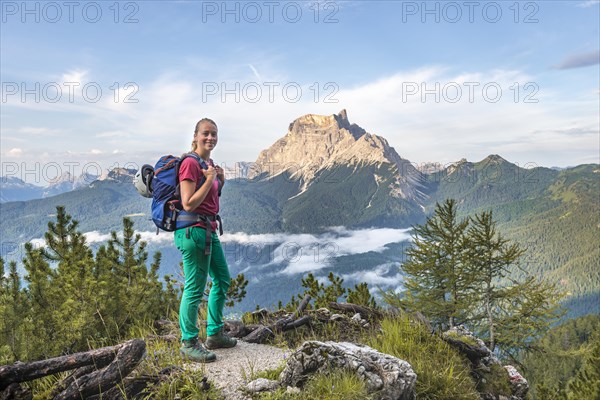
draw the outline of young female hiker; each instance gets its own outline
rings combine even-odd
[[[199,362],[215,362],[216,356],[210,349],[234,347],[237,343],[235,339],[224,334],[222,315],[227,292],[230,285],[230,276],[227,263],[218,237],[216,233],[219,207],[219,195],[224,182],[224,172],[219,166],[215,166],[210,156],[218,140],[218,129],[216,123],[206,117],[196,124],[192,146],[192,151],[203,160],[207,168],[203,169],[197,157],[186,157],[180,165],[179,176],[181,200],[184,210],[201,215],[204,220],[191,227],[176,230],[174,236],[175,244],[182,254],[185,282],[179,313],[179,319],[182,337],[181,353],[188,359]],[[198,310],[205,288],[208,273],[213,280],[208,300],[207,337],[204,347],[198,340],[199,330],[197,326]]]

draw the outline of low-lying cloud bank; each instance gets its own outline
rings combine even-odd
[[[348,255],[361,254],[371,252],[382,252],[387,244],[404,242],[410,239],[409,229],[376,228],[352,230],[342,227],[333,227],[327,232],[320,234],[287,234],[283,233],[251,235],[244,233],[225,234],[221,239],[224,243],[256,247],[257,252],[264,251],[270,251],[269,262],[261,266],[284,266],[280,273],[290,275],[316,271],[329,266],[332,258]]]
[[[284,233],[250,234],[241,232],[224,234],[220,238],[226,253],[235,252],[237,261],[240,252],[249,266],[243,272],[257,272],[255,268],[275,267],[282,274],[288,275],[301,274],[320,270],[331,265],[331,260],[336,257],[384,251],[388,244],[404,242],[410,240],[409,229],[377,228],[352,230],[344,227],[333,227],[321,234],[288,234]],[[373,270],[354,273],[342,276],[346,279],[377,285],[389,286],[398,281],[398,277],[394,276],[390,277],[386,276],[391,268],[391,264],[383,264]],[[173,237],[171,233],[161,232],[157,235],[155,231],[139,231],[142,240],[155,247],[173,246]],[[110,234],[96,231],[84,232],[87,244],[99,244],[107,242],[110,238]],[[42,247],[46,244],[43,238],[30,240],[35,247]]]

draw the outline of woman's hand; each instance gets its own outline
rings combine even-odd
[[[205,170],[201,170],[207,180],[196,190],[196,182],[187,179],[180,182],[180,192],[182,205],[185,211],[192,212],[201,204],[207,195],[217,175],[215,168],[210,166]]]
[[[209,165],[207,169],[202,171],[207,180],[208,181],[213,182],[218,173],[216,169],[212,166]]]

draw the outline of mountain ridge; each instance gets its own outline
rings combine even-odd
[[[298,168],[283,168],[275,173],[268,169],[247,179],[234,179],[227,182],[221,198],[221,213],[226,231],[259,234],[276,232],[289,233],[322,233],[332,226],[343,226],[354,229],[377,228],[406,228],[423,222],[439,202],[449,198],[456,198],[461,218],[491,209],[504,236],[528,246],[527,272],[559,283],[571,294],[567,301],[581,314],[587,309],[598,310],[600,275],[596,269],[598,250],[594,245],[600,228],[600,205],[598,201],[600,164],[586,164],[558,171],[547,167],[523,168],[493,153],[479,161],[472,162],[462,159],[443,168],[434,167],[432,173],[402,173],[415,166],[398,155],[385,139],[356,126],[353,133],[346,128],[352,127],[345,111],[335,115],[317,117],[310,114],[297,119],[290,125],[289,136],[281,138],[258,159],[268,161],[267,154],[279,154],[279,162],[294,161],[290,154],[301,151],[304,138],[327,136],[332,144],[343,143],[339,149],[326,148],[331,144],[316,142],[311,144],[321,153],[301,153],[307,163],[317,158],[312,176],[298,173]],[[5,242],[18,243],[41,237],[57,205],[64,205],[83,231],[107,232],[120,229],[123,216],[131,215],[139,231],[151,231],[155,229],[149,218],[150,201],[138,195],[131,183],[134,170],[114,170],[83,188],[48,198],[0,204],[2,214],[17,217],[0,219],[0,232]],[[386,250],[385,257],[375,252],[350,259],[339,257],[340,262],[319,271],[325,273],[343,268],[370,268],[387,262],[384,258],[402,259],[394,247]],[[298,141],[293,152],[282,154],[281,139]],[[242,164],[245,171],[258,171],[247,164]],[[320,123],[325,129],[310,133]],[[327,160],[322,154],[336,154]],[[365,150],[377,149],[375,156]]]

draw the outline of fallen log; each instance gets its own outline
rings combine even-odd
[[[126,377],[123,381],[123,383],[113,387],[107,391],[87,398],[87,400],[120,400],[144,398],[150,394],[148,389],[160,382],[168,378],[171,374],[180,372],[184,369],[174,366],[170,366],[163,369],[156,375],[143,375],[135,377]]]
[[[49,359],[25,363],[21,362],[17,362],[11,365],[0,366],[0,390],[2,390],[12,383],[30,381],[41,377],[90,365],[97,365],[106,366],[114,359],[116,355],[122,348],[130,345],[134,341],[129,341],[118,345],[97,349]]]
[[[292,317],[294,319],[296,319],[304,310],[307,306],[311,299],[311,296],[307,294],[308,295],[305,295],[302,301],[294,313]]]
[[[229,335],[237,338],[241,338],[246,336],[263,325],[252,324],[246,325],[241,321],[237,320],[226,320],[224,323],[224,329]]]
[[[32,394],[31,389],[25,386],[21,386],[21,385],[17,383],[13,383],[8,385],[4,390],[0,392],[0,400],[30,400],[33,398]]]
[[[303,325],[309,324],[312,318],[310,315],[306,315],[296,320],[291,322],[284,326],[283,331],[287,331],[290,330],[295,329]]]
[[[288,331],[309,323],[312,319],[311,315],[307,315],[295,320],[290,317],[286,317],[276,321],[276,322],[269,326],[260,326],[242,339],[245,341],[251,343],[264,343],[274,337],[275,333]]]
[[[242,339],[245,341],[251,343],[264,343],[268,340],[274,338],[274,332],[268,327],[264,326],[260,326],[260,327],[256,329]]]
[[[351,313],[357,313],[361,314],[362,318],[379,319],[383,318],[384,314],[380,311],[372,308],[360,305],[349,303],[344,303],[330,302],[329,304],[330,308],[340,311]]]
[[[117,384],[122,382],[124,378],[137,366],[145,353],[146,346],[144,341],[139,339],[135,339],[124,343],[119,349],[113,361],[104,368],[82,376],[75,380],[63,391],[53,398],[56,400],[74,400],[84,398],[88,398],[99,393],[107,391]]]
[[[80,368],[76,370],[67,377],[57,384],[53,389],[49,397],[53,398],[59,394],[63,391],[74,382],[81,377],[90,373],[97,369],[105,367],[108,363],[105,365],[88,365]]]

